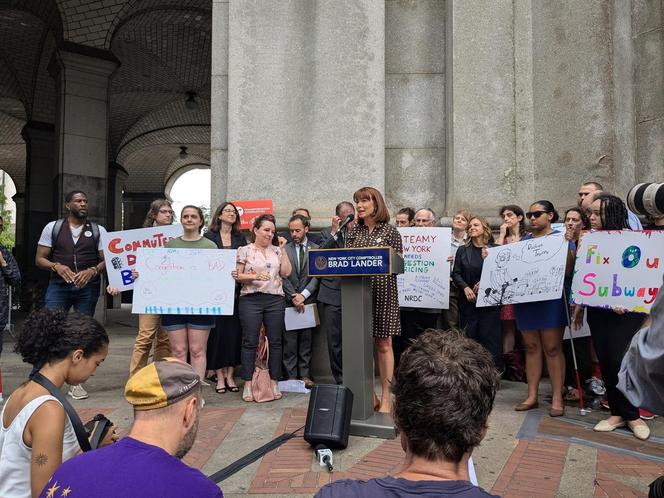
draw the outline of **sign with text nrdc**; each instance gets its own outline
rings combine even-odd
[[[139,248],[162,248],[171,239],[182,235],[183,231],[181,224],[169,225],[120,231],[102,233],[101,238],[108,277],[110,287],[123,291],[133,289],[134,283],[131,273],[136,263],[136,256]]]
[[[622,307],[634,312],[648,313],[661,285],[664,269],[664,231],[626,231],[601,231],[584,233],[579,244],[573,278],[571,301],[575,304],[607,308]]]
[[[259,216],[265,214],[273,214],[273,204],[272,200],[243,200],[239,201],[232,201],[238,210],[241,222],[240,227],[241,230],[251,230],[254,220]]]
[[[451,242],[451,229],[443,227],[406,227],[398,229],[402,239],[404,266],[404,273],[397,277],[399,292],[399,304],[403,307],[438,309],[448,309],[449,305],[450,273],[450,263],[446,260],[450,254]]]
[[[309,260],[309,276],[356,276],[379,275],[388,275],[392,273],[391,247],[367,247],[365,248],[314,249],[308,250]]]

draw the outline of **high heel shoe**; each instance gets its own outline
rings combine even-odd
[[[245,382],[244,387],[242,398],[245,402],[253,402],[254,400],[250,382]]]
[[[239,392],[239,387],[236,385],[230,385],[226,379],[225,378],[224,382],[226,389],[230,392],[235,393]]]

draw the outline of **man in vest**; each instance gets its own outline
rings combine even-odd
[[[76,311],[93,316],[100,293],[100,275],[105,270],[100,234],[106,231],[103,227],[87,219],[88,213],[88,197],[83,191],[71,191],[65,197],[65,207],[69,214],[66,218],[50,222],[45,227],[38,242],[35,261],[38,268],[51,272],[51,276],[45,297],[45,305],[50,308],[61,308],[68,311],[73,307]],[[68,394],[75,399],[83,399],[89,396],[82,386],[72,386]]]

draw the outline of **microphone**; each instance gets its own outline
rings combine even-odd
[[[338,231],[340,231],[344,229],[349,223],[353,221],[355,217],[353,213],[350,213],[343,221],[340,225],[338,229]]]

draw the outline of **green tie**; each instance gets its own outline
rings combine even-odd
[[[302,244],[300,244],[299,247],[299,263],[300,269],[299,267],[300,273],[303,270],[305,262],[305,255],[304,248]]]

